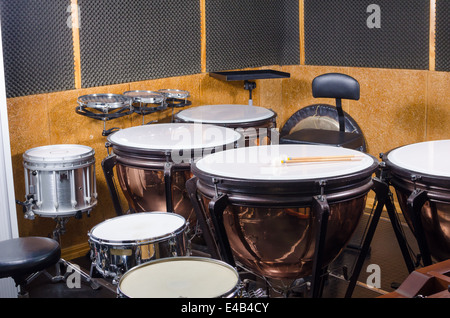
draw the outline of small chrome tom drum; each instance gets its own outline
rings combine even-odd
[[[144,213],[138,213],[120,216],[104,221],[96,226],[88,233],[91,250],[91,258],[95,267],[103,276],[116,278],[137,265],[153,260],[161,258],[180,256],[184,256],[188,254],[186,235],[186,220],[181,216],[173,213],[161,212],[148,212]]]
[[[450,258],[450,140],[437,140],[406,145],[392,150],[383,155],[383,160],[386,165],[390,182],[395,189],[400,207],[410,228],[418,239],[422,236],[415,227],[420,224],[420,230],[424,236],[424,243],[433,257],[440,261]],[[418,211],[412,208],[417,207]]]
[[[175,122],[212,124],[239,130],[245,137],[245,145],[250,145],[269,144],[269,141],[273,137],[272,128],[276,128],[276,113],[272,110],[261,107],[245,105],[229,104],[223,105],[208,105],[190,108],[178,112],[175,116]],[[268,137],[269,140],[263,140]]]
[[[378,169],[378,161],[371,156],[354,150],[330,146],[296,145],[273,145],[233,149],[207,156],[193,164],[191,168],[194,176],[187,184],[189,192],[194,192],[202,198],[199,208],[212,219],[219,246],[223,260],[231,263],[229,259],[234,259],[252,272],[265,277],[279,279],[294,279],[311,275],[315,251],[318,241],[316,236],[320,228],[320,221],[315,202],[327,203],[329,210],[328,226],[324,237],[323,264],[329,264],[346,245],[354,232],[365,207],[366,197],[372,186],[372,174]],[[290,157],[307,159],[310,161],[282,163],[281,159]],[[336,155],[351,158],[348,160],[337,160]],[[227,241],[233,255],[227,255]],[[223,231],[219,225],[223,223]]]
[[[132,99],[126,96],[118,94],[113,94],[110,93],[106,94],[92,94],[80,96],[77,101],[79,105],[76,109],[77,113],[96,119],[101,120],[109,120],[127,115],[132,113]]]
[[[229,298],[236,297],[239,293],[239,287],[240,279],[236,270],[228,264],[218,260],[208,258],[196,257],[176,257],[178,258],[162,259],[150,262],[136,267],[123,275],[119,282],[117,290],[119,297],[126,298]]]
[[[161,89],[157,91],[160,93],[164,96],[164,100],[165,104],[169,107],[183,107],[190,106],[191,102],[187,99],[190,97],[190,93],[187,91],[176,89]]]
[[[95,166],[95,152],[91,147],[80,145],[62,144],[33,148],[26,151],[23,155],[23,164],[25,171],[25,178],[26,198],[29,205],[28,217],[33,219],[33,214],[45,217],[63,217],[74,216],[80,213],[90,212],[97,203],[97,196]]]
[[[132,91],[127,91],[122,94],[129,97],[133,98],[133,110],[134,112],[143,116],[143,120],[142,124],[145,124],[144,116],[155,112],[164,110],[168,107],[164,102],[164,96],[160,93],[151,91],[141,90],[136,90]]]
[[[106,136],[118,128],[112,128],[106,131],[106,121],[111,120],[129,115],[133,113],[132,98],[124,95],[107,93],[108,94],[90,94],[81,96],[77,98],[78,105],[76,108],[76,113],[97,120],[103,121],[104,129],[102,134]]]

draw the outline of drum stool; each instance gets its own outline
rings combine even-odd
[[[25,287],[36,274],[59,262],[61,254],[60,246],[58,242],[52,239],[43,237],[24,237],[20,238],[11,239],[0,242],[0,250],[2,253],[0,260],[0,278],[12,277],[17,285],[15,286],[20,286],[19,297],[28,297],[25,291]]]
[[[362,151],[366,150],[365,140],[361,132],[346,131],[346,117],[342,107],[342,99],[360,100],[360,87],[358,81],[348,75],[337,73],[327,73],[314,78],[312,85],[312,89],[313,97],[318,98],[334,98],[336,101],[336,108],[339,125],[339,130],[312,128],[305,128],[280,136],[280,144],[316,144],[342,147]]]

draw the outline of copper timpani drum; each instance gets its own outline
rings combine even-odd
[[[34,214],[46,217],[65,217],[76,216],[80,213],[90,212],[97,203],[97,197],[95,167],[95,151],[90,147],[81,145],[63,144],[58,144],[33,148],[26,151],[23,155],[23,163],[25,171],[25,183],[27,203],[27,217],[32,219]]]
[[[270,139],[273,138],[271,129],[276,127],[276,113],[269,109],[262,107],[244,105],[226,104],[224,105],[208,105],[190,108],[179,112],[175,116],[175,121],[180,122],[212,124],[239,130],[245,136],[245,145],[269,144],[269,142],[264,140],[266,137]]]
[[[172,211],[183,216],[188,222],[191,228],[196,225],[195,214],[185,189],[185,182],[191,177],[190,166],[192,161],[205,155],[226,149],[234,148],[236,143],[240,140],[241,135],[233,130],[217,126],[179,123],[170,123],[168,124],[156,124],[133,127],[121,130],[109,136],[107,145],[112,148],[113,153],[103,160],[103,167],[110,190],[114,188],[111,183],[112,169],[116,167],[118,181],[131,209],[136,212],[155,211]],[[115,204],[117,214],[121,214],[120,208]],[[111,191],[114,201],[116,196],[115,192]]]
[[[394,149],[383,155],[383,160],[386,165],[390,182],[395,188],[399,204],[404,214],[406,221],[418,240],[419,246],[424,261],[431,264],[430,255],[441,261],[450,258],[450,140],[438,140],[411,144]],[[427,253],[429,259],[426,261]]]
[[[352,235],[365,208],[366,196],[372,185],[372,175],[378,167],[378,161],[371,156],[354,150],[329,146],[297,145],[273,145],[239,148],[207,156],[192,165],[193,178],[187,183],[188,191],[202,197],[196,207],[212,218],[220,249],[225,262],[234,259],[252,272],[270,278],[281,279],[305,277],[311,274],[316,250],[319,245],[317,235],[323,235],[323,264],[329,264],[346,245]],[[328,221],[326,233],[321,233],[315,202],[329,205],[329,217],[319,222]],[[297,162],[281,163],[281,158],[298,157],[308,162]],[[233,255],[227,255],[227,243]],[[331,156],[345,156],[340,158]]]
[[[117,290],[119,297],[126,298],[230,298],[238,296],[240,279],[238,274],[235,269],[226,263],[221,261],[208,258],[196,257],[176,257],[178,258],[162,259],[150,262],[136,267],[128,272],[121,278]]]
[[[184,256],[188,254],[186,232],[186,220],[181,216],[173,213],[161,212],[147,212],[119,216],[105,221],[97,225],[88,233],[91,250],[91,257],[93,266],[105,277],[112,277],[117,280],[122,274],[134,267],[143,263],[156,259],[179,256]]]

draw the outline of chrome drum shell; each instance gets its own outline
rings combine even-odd
[[[183,225],[172,232],[157,236],[152,237],[150,233],[148,238],[144,239],[128,240],[121,241],[102,238],[93,234],[95,229],[110,222],[129,217],[150,214],[167,214],[167,212],[147,212],[120,216],[103,222],[94,227],[88,234],[91,251],[91,259],[97,271],[105,277],[111,277],[115,278],[119,277],[134,267],[152,260],[171,257],[181,256],[185,256],[189,254],[187,243],[186,231],[187,226],[185,221]],[[174,217],[179,215],[172,214]]]
[[[32,199],[31,211],[39,216],[48,217],[67,217],[74,216],[78,213],[90,212],[97,205],[97,197],[95,163],[95,151],[90,147],[81,145],[61,144],[33,148],[26,151],[23,156],[23,162],[25,177],[26,199]]]

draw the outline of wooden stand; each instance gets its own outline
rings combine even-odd
[[[438,263],[416,270],[410,274],[397,290],[379,297],[377,298],[450,298],[450,259],[445,261]]]

